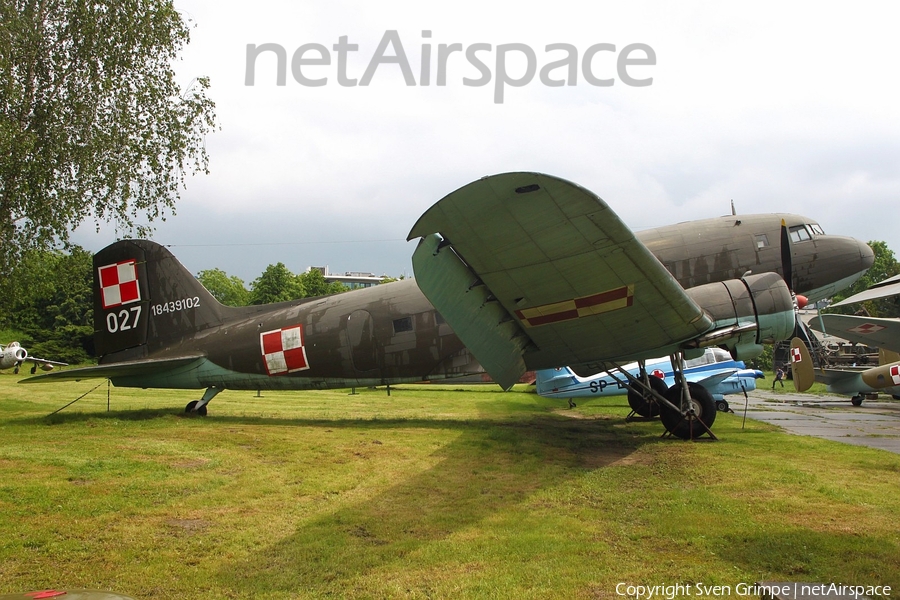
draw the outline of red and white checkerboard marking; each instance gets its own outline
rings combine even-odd
[[[871,323],[866,323],[861,325],[851,328],[846,331],[850,332],[865,335],[876,333],[885,329],[885,327]]]
[[[98,268],[102,305],[104,309],[137,302],[141,300],[136,263],[134,259],[104,266]]]
[[[791,349],[791,359],[792,363],[797,363],[802,362],[802,354],[799,348],[795,347]]]
[[[658,369],[655,369],[651,374],[656,377],[661,379],[665,379],[665,374],[662,370]]]
[[[305,347],[303,345],[303,330],[301,324],[293,327],[269,331],[261,334],[260,339],[261,349],[268,375],[280,375],[309,369]]]
[[[900,385],[900,365],[895,365],[890,368],[890,373],[892,380],[895,385]]]

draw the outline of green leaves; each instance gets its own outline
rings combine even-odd
[[[836,295],[833,299],[834,303],[866,290],[872,285],[894,276],[900,273],[900,264],[896,259],[893,251],[882,241],[870,241],[866,243],[873,249],[875,257],[872,267],[852,286]],[[900,297],[893,297],[865,302],[859,305],[845,306],[827,310],[839,314],[853,314],[859,311],[864,311],[869,317],[895,317],[900,316]]]
[[[171,62],[189,41],[189,28],[170,0],[103,0],[87,3],[82,0],[0,0],[0,156],[0,240],[0,275],[6,275],[25,249],[65,243],[71,230],[84,221],[111,222],[122,235],[146,235],[152,222],[173,212],[187,173],[207,172],[208,160],[204,144],[205,136],[216,128],[213,101],[208,97],[209,79],[197,77],[184,92],[175,82]]]

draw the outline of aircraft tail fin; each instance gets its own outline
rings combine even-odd
[[[553,395],[554,391],[562,386],[578,382],[577,377],[573,371],[568,367],[540,370],[536,371],[536,390],[539,395]]]
[[[885,365],[894,363],[900,361],[900,353],[896,352],[882,348],[879,351],[879,365]]]
[[[95,349],[102,362],[132,360],[146,356],[155,349],[172,345],[202,330],[219,324],[227,308],[220,304],[174,256],[168,249],[154,242],[143,240],[123,240],[106,247],[94,256],[94,311]]]

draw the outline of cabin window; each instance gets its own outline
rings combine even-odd
[[[411,317],[406,317],[402,318],[393,320],[393,328],[394,334],[413,331],[413,325]]]
[[[792,242],[798,242],[813,239],[809,231],[805,225],[799,225],[797,226],[793,226],[789,228],[790,234],[790,238]]]
[[[754,238],[757,249],[760,249],[769,246],[768,238],[766,234],[755,234]]]

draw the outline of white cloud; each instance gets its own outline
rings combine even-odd
[[[459,2],[437,4],[388,1],[376,3],[267,1],[253,4],[190,0],[176,4],[198,24],[178,70],[186,83],[195,75],[209,75],[223,129],[208,138],[212,175],[192,179],[179,205],[179,215],[159,228],[159,236],[185,246],[173,248],[192,271],[216,266],[251,280],[268,264],[300,254],[293,270],[324,262],[337,269],[407,272],[412,246],[401,241],[420,213],[443,195],[479,176],[509,170],[539,170],[570,179],[600,194],[635,229],[728,213],[731,198],[740,212],[796,212],[819,220],[829,232],[881,240],[900,252],[900,238],[892,219],[900,190],[900,128],[894,60],[894,29],[900,8],[889,2],[807,4],[683,2]],[[536,80],[525,87],[506,87],[504,104],[493,103],[494,86],[468,87],[460,79],[479,75],[458,53],[448,63],[448,85],[407,87],[396,65],[382,65],[369,87],[337,85],[335,64],[309,72],[330,78],[326,87],[302,87],[288,75],[285,87],[274,85],[274,68],[258,63],[256,86],[244,86],[246,44],[280,43],[289,54],[310,41],[331,48],[343,34],[361,48],[350,56],[347,73],[359,79],[385,30],[397,30],[418,80],[422,44],[461,43],[527,43],[545,63],[547,43],[571,43],[582,52],[594,43],[648,43],[656,52],[657,64],[634,72],[654,79],[650,87],[593,87],[580,78],[577,86],[547,87]],[[262,237],[274,242],[354,240],[350,243],[295,246],[250,246]],[[230,244],[239,251],[187,246],[195,239]],[[80,242],[95,251],[109,239],[80,232]],[[594,67],[616,77],[613,59],[600,55]],[[365,247],[363,239],[397,239]]]

